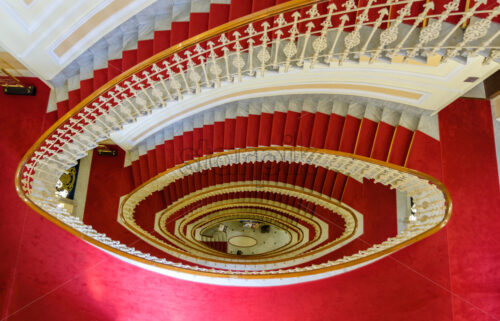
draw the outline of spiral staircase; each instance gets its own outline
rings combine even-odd
[[[171,2],[158,1],[102,38],[51,80],[57,100],[45,115],[44,124],[52,124],[21,160],[16,177],[17,194],[38,213],[75,235],[105,251],[135,265],[178,278],[220,285],[267,286],[301,283],[347,272],[375,261],[441,230],[450,218],[452,201],[445,185],[419,166],[440,149],[438,111],[499,68],[500,3],[492,1],[326,1],[294,0],[289,2],[234,0],[229,3]],[[213,232],[222,225],[246,220],[271,226],[272,232],[287,234],[287,244],[261,253],[231,252],[231,240]],[[57,188],[61,175],[85,158],[94,160],[81,215],[77,215]],[[104,167],[89,153],[104,142],[117,144],[118,157],[107,159]],[[245,233],[266,234],[254,229]],[[473,76],[472,84],[462,81]]]

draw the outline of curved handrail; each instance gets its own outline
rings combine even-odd
[[[119,118],[117,126],[124,124],[126,118],[116,109],[127,100],[133,107],[141,101],[145,104],[146,112],[151,112],[156,103],[146,91],[155,87],[160,81],[166,91],[159,94],[166,101],[174,98],[163,81],[162,73],[168,72],[170,87],[177,91],[177,100],[182,99],[182,92],[193,90],[187,80],[188,69],[202,66],[206,78],[205,83],[210,86],[214,79],[209,80],[202,58],[207,54],[212,58],[213,68],[218,69],[214,56],[225,61],[226,75],[220,76],[221,71],[215,71],[217,84],[224,77],[231,78],[227,51],[222,58],[215,54],[213,43],[208,42],[210,49],[192,56],[197,58],[202,62],[194,67],[190,55],[184,54],[187,58],[182,59],[177,54],[200,43],[220,36],[219,41],[223,44],[215,47],[219,50],[228,50],[228,44],[232,44],[237,56],[231,63],[238,68],[238,79],[242,76],[241,64],[246,65],[240,54],[240,41],[246,40],[248,44],[256,34],[263,34],[263,49],[268,45],[267,32],[291,27],[289,37],[284,37],[288,43],[281,46],[287,58],[283,63],[286,72],[293,61],[299,66],[304,64],[305,53],[308,39],[314,34],[318,37],[312,44],[315,51],[313,57],[306,57],[314,63],[327,45],[326,35],[329,31],[331,17],[342,14],[340,26],[333,28],[337,33],[328,53],[325,57],[325,62],[331,62],[341,32],[347,31],[347,27],[354,29],[344,40],[346,48],[337,53],[340,65],[359,43],[359,29],[364,26],[372,26],[374,30],[384,22],[393,23],[381,33],[378,48],[369,50],[365,47],[373,38],[373,31],[357,54],[370,53],[370,61],[378,59],[383,51],[389,58],[403,50],[408,50],[407,58],[412,57],[420,50],[428,50],[431,55],[442,49],[446,50],[443,60],[456,56],[466,47],[473,50],[472,55],[487,47],[496,35],[489,38],[485,43],[470,47],[468,43],[484,36],[488,30],[491,20],[500,13],[500,5],[492,10],[486,10],[489,14],[483,23],[476,23],[470,28],[472,32],[465,31],[463,41],[450,47],[444,44],[459,27],[459,23],[443,37],[436,46],[426,48],[425,44],[436,38],[435,27],[421,34],[418,44],[414,47],[404,48],[408,36],[426,18],[436,18],[439,25],[451,15],[459,15],[464,23],[474,14],[484,12],[477,10],[482,2],[478,2],[468,12],[457,12],[459,0],[452,0],[445,6],[446,10],[438,15],[429,15],[432,2],[424,4],[425,9],[417,18],[406,36],[393,47],[387,46],[397,39],[398,27],[409,14],[412,5],[423,0],[402,0],[396,5],[406,5],[403,9],[399,10],[397,18],[385,17],[390,14],[386,9],[380,10],[380,15],[376,22],[363,23],[365,19],[357,19],[356,23],[349,26],[344,23],[348,20],[348,14],[362,12],[365,17],[370,9],[383,8],[391,3],[373,5],[363,8],[358,8],[351,2],[344,3],[345,10],[333,13],[336,8],[334,4],[328,5],[328,14],[319,15],[316,4],[326,0],[293,0],[259,12],[237,19],[182,42],[142,62],[111,80],[83,100],[48,129],[27,152],[22,159],[16,173],[16,188],[22,190],[21,173],[23,168],[36,151],[43,157],[44,153],[39,150],[43,144],[56,130],[62,132],[61,136],[54,135],[52,141],[56,142],[65,136],[74,141],[74,133],[78,133],[87,126],[98,124],[103,125],[105,134],[115,129],[115,121],[108,125],[101,116],[111,116],[112,112]],[[251,26],[253,22],[277,16],[278,27],[258,33]],[[307,13],[310,17],[299,20],[300,15],[297,10],[292,16],[294,22],[288,22],[283,19],[282,13],[312,5]],[[248,36],[242,37],[236,32],[231,36],[237,39],[229,41],[224,34],[247,25]],[[324,18],[323,29],[312,32],[313,20]],[[300,56],[295,42],[300,35],[307,39],[301,50]],[[90,134],[91,130],[86,130],[91,141],[102,135],[100,130]],[[306,24],[307,30],[301,34],[298,30],[299,24]],[[144,75],[151,66],[154,72],[151,77]],[[140,116],[142,112],[141,108],[134,107],[136,116]],[[163,59],[164,68],[159,68],[155,63]],[[172,57],[177,62],[169,65],[167,57]],[[176,79],[181,74],[186,88]],[[145,96],[152,102],[149,106],[145,100],[140,94]],[[61,148],[51,143],[47,148]],[[277,63],[277,54],[275,52],[273,66]],[[172,72],[174,66],[181,71],[177,73]],[[496,54],[496,50],[491,49],[490,56]],[[185,74],[182,65],[187,63]],[[71,157],[79,158],[78,152]],[[266,65],[262,62],[262,73]],[[81,118],[75,117],[82,111]],[[67,124],[68,119],[71,124],[76,123],[76,126]],[[267,61],[269,57],[259,57]],[[248,72],[252,74],[254,70],[250,68]],[[129,99],[135,99],[135,103],[131,103]],[[154,81],[153,76],[161,79]],[[278,36],[276,52],[279,46]],[[143,76],[136,77],[142,71]],[[199,79],[196,86],[199,91]],[[37,155],[35,163],[40,161]],[[266,48],[264,55],[269,55]],[[198,73],[195,77],[202,78]],[[102,103],[95,102],[98,98]],[[64,124],[63,129],[57,129]],[[28,174],[33,174],[31,168]],[[87,107],[91,104],[96,107]],[[109,93],[109,97],[103,96]]]
[[[280,273],[278,277],[294,277],[322,273],[329,271],[338,270],[358,265],[384,256],[414,243],[435,233],[444,227],[450,219],[452,208],[452,202],[451,197],[447,189],[440,181],[428,174],[390,163],[358,155],[337,151],[300,147],[256,147],[222,152],[197,158],[175,166],[149,179],[135,188],[122,199],[121,205],[119,211],[119,216],[123,217],[124,206],[133,195],[145,189],[149,186],[156,186],[160,184],[158,181],[168,174],[201,161],[208,160],[218,157],[227,156],[237,153],[255,152],[264,151],[288,151],[311,152],[334,156],[338,156],[360,161],[384,167],[414,176],[427,181],[438,188],[443,195],[445,202],[445,208],[443,217],[440,222],[424,232],[418,234],[400,243],[395,244],[388,248],[355,260],[331,266],[318,268],[313,270],[305,271],[299,271]],[[266,278],[273,277],[265,274],[256,275],[246,274],[237,274],[236,277],[247,278]],[[224,271],[217,271],[220,273],[211,273],[210,276],[225,277]],[[184,271],[190,273],[198,274],[200,271]],[[163,268],[170,269],[170,266],[163,266]],[[200,257],[196,259],[204,259]]]
[[[245,26],[253,22],[273,17],[279,14],[298,9],[317,3],[323,2],[327,0],[292,0],[233,20],[192,37],[166,49],[141,62],[116,76],[90,94],[60,118],[49,128],[42,135],[24,155],[19,165],[15,176],[18,177],[19,169],[33,153],[38,148],[42,145],[41,143],[60,126],[94,100],[111,89],[116,84],[149,67],[153,64],[193,46],[231,31]],[[20,182],[18,184],[16,179],[16,186],[20,186]]]
[[[22,180],[23,170],[36,151],[42,147],[45,141],[65,123],[95,101],[100,98],[121,82],[149,68],[159,61],[164,60],[198,44],[223,35],[231,31],[248,25],[256,21],[261,21],[290,11],[317,4],[326,0],[293,0],[274,7],[254,13],[227,23],[198,35],[169,48],[158,54],[138,64],[109,81],[79,103],[49,128],[34,144],[26,153],[21,160],[16,171],[15,183],[17,192],[21,199],[37,212],[57,225],[77,236],[109,251],[113,252],[113,248],[102,244],[83,233],[75,230],[45,211],[32,200],[27,195],[23,188]],[[492,57],[496,59],[500,50],[496,47],[489,47],[492,37],[485,42],[470,47],[467,43],[475,39],[466,40],[465,35],[463,41],[453,46],[444,45],[452,31],[449,35],[445,35],[437,47],[424,47],[425,41],[421,41],[415,48],[402,46],[403,42],[399,42],[397,46],[384,49],[385,45],[381,38],[381,44],[378,49],[361,51],[370,53],[371,58],[376,57],[384,50],[389,50],[392,55],[400,50],[408,49],[410,53],[414,50],[428,49],[430,53],[435,53],[439,49],[444,49],[443,59],[454,57],[458,51],[467,48],[471,50],[471,55],[485,49],[491,50],[486,60]],[[430,235],[446,224],[451,210],[451,200],[446,189],[440,182],[425,174],[409,170],[412,174],[427,179],[442,190],[446,200],[446,217],[439,225],[429,231],[434,231],[425,235]],[[489,13],[491,17],[498,15],[500,11],[500,7],[487,11],[479,11],[477,5],[469,12],[451,13],[452,9],[445,15],[422,15],[422,19],[432,18],[439,19],[454,15],[459,15],[466,20],[476,13]],[[142,261],[147,264],[158,265],[158,264],[132,255],[120,253],[125,256],[129,255],[131,259]],[[400,14],[397,19],[380,19],[376,22],[398,22],[406,16]],[[353,24],[349,27],[355,28],[363,26],[363,22]],[[403,0],[397,4],[411,4],[415,1]],[[348,13],[364,9],[347,9],[342,13]],[[339,59],[344,56],[346,50],[339,52]],[[315,20],[311,14],[311,18],[304,19],[305,22]],[[390,167],[395,165],[381,162],[385,166]],[[424,237],[419,235],[419,237],[414,237],[415,241]],[[458,0],[452,0],[449,4],[454,4]],[[357,158],[356,154],[348,157]],[[307,32],[301,35],[307,36]],[[343,153],[337,152],[337,156]],[[253,37],[249,35],[246,39]],[[285,63],[289,64],[290,59]],[[292,26],[290,22],[287,26]],[[319,36],[319,31],[315,34]],[[183,63],[188,62],[184,59]]]
[[[160,52],[118,75],[100,87],[84,99],[60,118],[40,136],[30,148],[26,152],[21,159],[16,169],[14,182],[17,194],[30,207],[41,215],[62,228],[63,226],[60,221],[48,214],[35,204],[26,196],[21,183],[22,177],[22,171],[34,152],[40,148],[45,140],[74,115],[78,114],[83,108],[121,81],[146,68],[154,63],[197,44],[198,43],[209,40],[222,34],[242,27],[254,21],[266,19],[289,11],[299,9],[306,6],[325,1],[326,0],[292,0],[287,2],[238,18],[190,38]],[[85,236],[81,235],[83,239],[87,240]]]

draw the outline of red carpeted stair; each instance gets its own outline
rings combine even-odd
[[[92,92],[121,73],[157,53],[198,34],[218,26],[224,23],[286,1],[280,0],[234,0],[227,3],[205,3],[197,1],[190,1],[172,4],[165,1],[158,1],[121,25],[95,44],[52,80],[56,89],[57,117],[59,118],[75,106]],[[382,9],[386,8],[389,18],[394,19],[399,16],[399,11],[407,4],[396,4],[381,6],[376,3],[376,7],[368,10],[368,23],[377,20]],[[337,11],[347,9],[345,2],[336,0],[319,3],[316,8],[321,15],[327,13],[329,3],[336,4]],[[347,14],[350,24],[356,23],[358,16],[365,11],[361,8],[368,4],[369,0],[363,0],[356,3],[359,9]],[[428,14],[438,14],[445,10],[444,5],[450,1],[435,1],[434,9]],[[411,16],[416,17],[423,9],[424,1],[411,5]],[[404,133],[399,133],[395,143],[408,144],[408,139]],[[312,31],[321,30],[321,19],[315,19]],[[333,27],[341,24],[340,15],[335,15],[332,19]],[[460,17],[451,15],[446,21],[450,23],[457,23]],[[290,26],[283,28],[282,39],[287,37]],[[300,10],[302,16],[307,16],[310,6]],[[405,18],[402,24],[412,24],[415,19]],[[384,128],[380,128],[380,140],[386,138]],[[491,9],[492,3],[479,6],[479,9]],[[304,22],[298,27],[302,33],[307,29]],[[459,10],[463,10],[466,6],[465,2],[460,2]],[[272,41],[277,36],[276,31],[269,34]],[[261,30],[261,22],[254,25],[255,30]],[[376,157],[385,156],[383,151],[378,150]],[[254,37],[255,45],[260,44],[260,37]],[[290,13],[285,13],[286,20],[292,20]],[[395,155],[397,162],[401,162],[401,155]],[[273,26],[276,18],[267,21]],[[493,21],[500,22],[500,16],[496,16]],[[383,23],[380,28],[385,29],[389,24]],[[245,36],[245,28],[241,28],[240,33]],[[472,1],[467,6],[471,7],[476,3]],[[345,31],[352,31],[352,27],[347,27]],[[247,43],[243,41],[242,46],[246,47]],[[485,14],[477,13],[481,18]]]
[[[131,165],[123,169],[135,187],[164,170],[193,158],[228,149],[261,146],[297,146],[332,149],[369,156],[374,150],[390,161],[403,166],[407,158],[411,165],[416,161],[408,140],[413,140],[417,149],[421,144],[439,146],[439,141],[427,134],[436,137],[437,118],[379,106],[349,103],[327,97],[291,96],[288,100],[276,98],[253,99],[230,104],[189,117],[149,137],[130,152]],[[366,230],[362,237],[339,252],[332,253],[330,258],[338,258],[368,247],[396,233],[395,192],[381,185],[367,181],[363,184],[340,174],[310,165],[279,163],[270,160],[266,163],[247,164],[241,168],[237,166],[225,166],[178,181],[160,194],[161,201],[148,205],[143,205],[144,213],[155,213],[182,196],[204,187],[238,180],[269,181],[278,181],[314,190],[341,200],[366,215]],[[309,206],[298,200],[272,196],[276,200],[300,208]],[[374,205],[378,198],[394,200],[385,203],[390,208],[384,209]],[[381,128],[387,128],[386,134],[392,132],[392,137],[382,140],[379,135]],[[383,220],[395,223],[385,225],[385,230],[376,227]],[[94,215],[94,211],[86,211],[87,219]],[[151,223],[151,215],[142,214],[149,218],[142,221]],[[397,158],[393,155],[404,155]]]
[[[406,111],[402,112],[393,109],[332,100],[298,97],[287,100],[273,99],[257,99],[232,104],[185,119],[180,123],[157,133],[138,145],[130,154],[135,187],[161,172],[157,164],[164,170],[198,156],[208,155],[211,151],[218,152],[235,148],[246,148],[262,146],[295,146],[331,149],[371,157],[403,166],[411,150],[410,146],[420,120],[423,132],[431,130],[430,118]],[[355,193],[355,182],[341,174],[331,173],[323,174],[324,169],[304,168],[299,173],[292,163],[288,169],[288,177],[297,180],[288,182],[304,184],[309,188],[341,200],[345,192],[348,199]]]

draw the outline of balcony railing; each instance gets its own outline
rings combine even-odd
[[[207,266],[206,268],[183,265],[184,269],[214,273],[216,275],[239,275],[256,278],[271,274],[290,276],[298,274],[312,274],[341,269],[378,258],[429,235],[443,227],[448,220],[451,210],[451,200],[447,191],[441,183],[428,175],[387,163],[355,155],[327,150],[289,147],[264,147],[223,152],[197,159],[176,166],[152,178],[138,187],[124,198],[120,206],[119,218],[129,230],[133,231],[147,242],[160,248],[171,255],[192,263]],[[230,257],[224,260],[208,255],[203,255],[200,251],[189,247],[171,237],[166,237],[173,246],[142,229],[134,220],[134,212],[138,204],[155,192],[161,191],[169,184],[184,176],[188,176],[198,171],[248,162],[261,162],[271,158],[278,162],[298,163],[312,165],[341,173],[360,181],[368,179],[405,193],[413,199],[417,213],[414,221],[410,221],[407,227],[396,236],[352,255],[336,260],[299,268],[286,268],[307,262],[331,252],[329,244],[306,253],[295,252],[279,260],[273,258],[257,262],[251,261],[251,266],[245,265],[246,259],[235,257]],[[306,197],[308,201],[341,214],[346,223],[344,231],[340,239],[345,239],[353,235],[357,227],[356,218],[335,201],[319,193],[303,190],[299,192],[270,182],[269,185],[257,187],[259,191],[277,192],[292,197]],[[251,182],[230,183],[226,187],[208,191],[210,196],[238,191],[253,191],[256,185]],[[204,197],[195,193],[189,196],[189,201],[195,201]],[[151,260],[167,265],[172,264],[163,259],[151,258]],[[170,206],[173,213],[177,205],[175,203]]]
[[[294,70],[308,70],[326,68],[336,68],[345,64],[382,62],[391,63],[405,63],[414,60],[424,62],[437,57],[442,64],[451,59],[466,63],[469,58],[481,56],[485,64],[500,60],[499,27],[493,21],[500,13],[500,5],[481,0],[466,10],[460,10],[460,1],[452,0],[442,8],[435,8],[434,2],[424,0],[384,1],[369,0],[366,7],[357,8],[354,1],[347,1],[340,7],[325,1],[293,0],[266,10],[235,20],[180,43],[139,64],[107,83],[85,99],[53,125],[29,150],[20,163],[16,178],[16,186],[20,197],[38,212],[81,237],[151,261],[151,255],[138,252],[108,238],[69,214],[60,206],[55,187],[61,175],[101,141],[109,138],[111,133],[159,108],[167,108],[170,103],[200,94],[210,89],[245,81],[249,77],[263,77],[270,73],[285,73]]]

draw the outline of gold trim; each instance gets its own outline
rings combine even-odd
[[[4,69],[8,69],[13,70],[21,76],[22,76],[21,72],[19,71],[28,71],[27,67],[25,66],[17,59],[8,52],[4,52],[0,51],[0,67]]]
[[[394,128],[394,130],[390,145],[386,159],[386,162],[390,162],[389,161],[393,146],[397,132],[397,130],[400,126],[401,125],[396,125]]]
[[[413,130],[412,136],[408,150],[404,161],[404,165],[402,166],[406,167],[410,154],[413,144],[416,134],[417,130],[415,130],[414,132]]]
[[[372,145],[372,147],[370,151],[370,156],[368,157],[372,158],[373,157],[374,147],[375,149],[375,144],[377,140],[377,138],[379,131],[380,124],[382,121],[381,119],[378,123],[377,121],[377,126],[376,131]]]
[[[464,13],[467,13],[469,11],[470,7],[470,0],[466,0],[464,11]],[[468,25],[470,21],[470,19],[466,19],[468,20],[464,21],[461,27],[463,29],[465,29]]]
[[[357,154],[357,149],[362,128],[364,121],[366,118],[363,116],[360,123],[357,134],[355,145],[353,150],[353,154]],[[351,178],[349,177],[347,177],[346,181],[343,186],[341,194],[339,198],[339,201],[342,202],[343,197],[345,189],[346,189],[347,185]],[[377,129],[378,127],[378,122],[377,124]],[[366,109],[365,112],[366,114]]]
[[[114,0],[105,7],[96,13],[87,20],[67,37],[57,45],[57,47],[53,49],[53,53],[60,58],[91,32],[98,26],[105,22],[107,19],[112,19],[115,14],[135,1],[133,0]]]
[[[428,19],[427,14],[422,24],[422,28],[425,28],[427,26],[429,18]],[[426,0],[426,5],[427,3],[431,0]]]
[[[392,164],[357,155],[334,151],[319,149],[309,149],[319,152],[347,157],[384,166],[428,180],[439,188],[444,195],[446,202],[445,216],[436,226],[412,238],[386,249],[359,259],[329,267],[319,268],[311,271],[291,272],[273,275],[236,275],[217,273],[188,270],[151,261],[120,251],[108,245],[103,244],[64,223],[43,210],[27,197],[22,187],[22,170],[35,151],[41,147],[46,139],[70,118],[121,81],[151,66],[152,64],[171,56],[176,53],[213,38],[219,35],[245,26],[252,22],[266,19],[291,10],[295,10],[306,6],[321,2],[320,0],[293,0],[237,19],[207,31],[169,48],[138,64],[109,81],[83,100],[57,121],[34,143],[22,158],[16,170],[15,181],[16,191],[23,202],[46,219],[63,229],[85,241],[104,250],[134,261],[147,265],[182,273],[208,277],[225,278],[229,276],[233,278],[254,279],[297,277],[328,272],[346,268],[379,258],[418,241],[433,234],[445,226],[449,220],[452,208],[451,198],[447,189],[440,181],[427,174]],[[158,177],[155,176],[137,187],[134,191]],[[245,151],[240,149],[235,152]],[[235,151],[222,152],[230,153]]]

